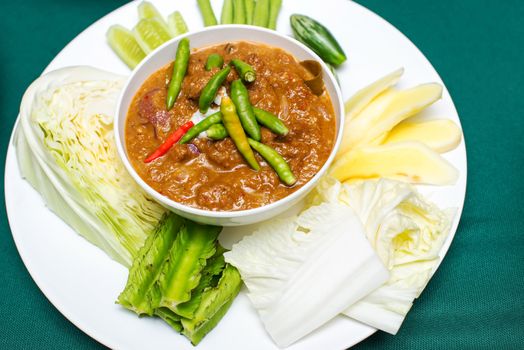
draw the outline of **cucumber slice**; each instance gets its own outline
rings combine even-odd
[[[171,32],[166,22],[161,14],[155,6],[151,3],[147,1],[142,1],[138,7],[138,11],[139,19],[152,19],[156,18],[164,27],[167,32]],[[175,34],[173,33],[169,33],[173,36]]]
[[[133,29],[134,34],[137,41],[143,51],[147,54],[165,42],[171,39],[171,35],[162,23],[156,18],[141,19]]]
[[[106,35],[108,43],[113,50],[125,64],[127,64],[132,70],[146,55],[137,42],[132,32],[120,25],[113,25],[107,31]]]
[[[186,23],[184,19],[179,11],[175,11],[175,12],[168,16],[168,26],[170,30],[171,33],[175,36],[177,36],[185,33],[188,32],[188,28]]]

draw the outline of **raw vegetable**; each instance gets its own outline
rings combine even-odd
[[[171,79],[169,84],[166,103],[168,111],[172,108],[181,90],[183,80],[186,74],[189,62],[190,52],[190,46],[189,39],[183,38],[179,43],[177,49],[175,59],[173,66],[173,71]]]
[[[246,10],[244,0],[233,0],[233,15],[234,23],[237,24],[246,24]]]
[[[278,15],[280,11],[282,4],[282,0],[269,0],[269,13],[268,24],[267,28],[271,29],[276,30]]]
[[[199,109],[201,113],[206,113],[209,107],[214,100],[220,87],[221,87],[231,70],[230,66],[227,66],[215,74],[208,82],[204,88],[203,88],[199,98]]]
[[[117,99],[124,82],[124,77],[89,67],[72,67],[54,71],[43,75],[30,86],[23,97],[20,112],[20,124],[16,134],[17,154],[22,174],[42,196],[47,206],[82,236],[99,247],[113,259],[126,266],[130,266],[132,260],[165,211],[141,189],[129,175],[117,154],[113,130],[113,117]]]
[[[220,140],[224,139],[229,136],[229,135],[223,124],[215,124],[213,125],[207,129],[206,133],[209,138],[217,141]]]
[[[235,68],[238,74],[242,80],[249,83],[253,82],[256,78],[256,74],[252,66],[243,61],[239,59],[234,59],[230,61],[232,62],[231,63]]]
[[[287,135],[289,131],[283,122],[275,115],[267,111],[260,109],[256,107],[252,107],[255,114],[256,119],[258,123],[266,127],[270,130],[278,135],[283,136]]]
[[[204,25],[207,27],[208,26],[213,26],[218,24],[214,13],[210,3],[210,0],[197,0],[198,5],[204,21]]]
[[[458,178],[458,171],[446,160],[437,153],[420,142],[412,141],[405,141],[388,145],[361,147],[348,152],[334,162],[330,170],[330,175],[342,181],[376,178],[380,177],[394,179],[419,184],[447,185],[454,184]]]
[[[140,19],[151,19],[153,18],[158,20],[158,21],[164,28],[167,32],[170,32],[169,28],[163,17],[156,8],[153,4],[147,1],[142,1],[139,5],[137,9],[138,9],[138,14]],[[174,33],[170,33],[173,34],[174,36]]]
[[[175,143],[177,143],[194,125],[193,121],[188,121],[177,129],[167,137],[165,141],[152,153],[144,160],[145,163],[149,163],[161,157],[167,153]]]
[[[461,130],[453,121],[446,119],[439,119],[422,122],[404,122],[394,127],[388,134],[382,144],[391,144],[406,141],[417,141],[423,143],[435,151],[441,153],[449,151],[457,147],[461,140]]]
[[[283,183],[289,186],[291,186],[295,184],[297,180],[294,175],[289,165],[283,157],[275,150],[268,146],[249,138],[248,139],[249,145],[262,156],[275,171]]]
[[[303,15],[294,14],[290,18],[291,25],[295,38],[309,47],[323,59],[327,63],[337,66],[346,61],[346,56],[343,50],[337,41],[333,36],[328,29],[318,22],[311,18]]]
[[[255,170],[259,170],[260,167],[250,146],[236,110],[235,105],[229,97],[225,96],[222,99],[220,110],[222,114],[223,124],[238,150],[242,155],[250,166]]]
[[[170,15],[168,17],[168,26],[173,36],[177,36],[185,33],[188,32],[188,28],[186,23],[184,19],[179,11],[175,11]]]
[[[246,24],[247,24],[251,25],[253,21],[254,10],[255,4],[255,0],[243,0],[245,1],[246,19]]]
[[[224,63],[223,57],[221,55],[214,53],[216,54],[213,54],[209,55],[206,61],[205,69],[208,71],[212,70],[214,68],[222,68]]]
[[[221,17],[221,24],[232,24],[234,20],[233,19],[233,0],[224,0],[222,8]]]
[[[106,33],[108,43],[113,50],[128,67],[132,69],[147,55],[145,53],[137,42],[132,32],[119,25],[112,25]]]
[[[409,184],[389,180],[365,181],[355,185],[342,185],[338,182],[329,178],[322,181],[308,198],[310,205],[318,205],[318,203],[344,203],[351,206],[364,224],[366,236],[383,263],[390,271],[391,277],[385,284],[345,310],[344,314],[359,321],[393,334],[397,332],[413,302],[420,294],[429,280],[440,259],[439,253],[449,231],[453,210],[442,211],[434,205],[428,202]]]
[[[269,16],[269,5],[270,7],[269,1],[271,0],[257,0],[255,5],[253,21],[253,25],[262,27],[266,27],[268,26]]]
[[[265,222],[250,236],[245,237],[224,255],[227,262],[238,268],[241,276],[248,289],[247,295],[258,312],[267,331],[280,347],[288,346],[311,332],[325,323],[388,280],[389,274],[365,237],[364,229],[354,211],[348,206],[335,203],[324,203],[312,207],[301,213],[296,217]]]
[[[216,241],[221,227],[198,224],[181,218],[171,212],[160,222],[154,234],[149,237],[132,265],[126,286],[118,299],[118,303],[140,315],[155,315],[160,317],[175,329],[183,334],[195,345],[210,331],[214,328],[226,312],[239,291],[242,283],[236,269],[225,263],[223,255],[225,251]]]
[[[168,30],[166,25],[157,18],[149,18],[140,20],[133,29],[134,34],[137,41],[143,51],[147,54],[151,52],[158,47],[167,41],[171,39],[171,35]]]
[[[243,128],[248,135],[252,138],[257,141],[261,141],[261,133],[260,128],[257,122],[251,103],[250,103],[248,91],[240,79],[237,79],[231,83],[231,98],[234,103]]]
[[[212,125],[217,124],[222,122],[222,116],[220,112],[217,112],[207,117],[194,126],[180,139],[179,143],[184,144],[190,141],[201,133],[209,129]]]

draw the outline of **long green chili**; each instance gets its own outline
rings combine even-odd
[[[296,183],[296,179],[289,165],[286,161],[277,151],[270,147],[266,145],[249,138],[248,141],[249,145],[260,154],[275,171],[279,177],[286,185],[291,186]]]
[[[189,39],[185,38],[179,42],[177,50],[173,67],[173,71],[171,79],[169,84],[166,102],[167,108],[169,110],[172,108],[181,90],[182,82],[186,74],[189,61],[190,51],[190,46]]]
[[[208,137],[214,140],[220,140],[224,139],[229,136],[229,135],[223,124],[214,124],[206,130],[207,137]]]
[[[255,170],[259,170],[260,167],[250,146],[236,110],[234,103],[228,96],[222,98],[220,109],[222,114],[223,124],[238,150],[242,155],[250,166]]]
[[[199,101],[199,109],[201,113],[205,113],[208,109],[215,97],[220,87],[224,81],[231,70],[229,66],[226,67],[214,75],[209,81],[203,89],[200,96]]]
[[[260,109],[256,107],[253,107],[254,114],[258,123],[266,127],[273,132],[279,135],[284,136],[288,134],[289,130],[281,120],[275,115],[267,111]]]
[[[242,80],[247,82],[250,83],[256,80],[256,75],[255,71],[252,66],[245,62],[239,59],[232,59],[230,63],[235,67],[235,69]]]
[[[247,134],[252,138],[258,141],[262,140],[261,139],[261,133],[260,128],[257,122],[251,103],[250,103],[248,91],[240,79],[237,79],[231,83],[231,97],[237,110],[237,112],[243,127]]]
[[[209,55],[206,61],[205,69],[208,71],[209,71],[214,68],[222,68],[224,61],[222,56],[218,54],[214,53]]]
[[[209,129],[211,126],[222,122],[222,117],[221,112],[217,112],[207,117],[195,125],[190,129],[187,132],[179,141],[180,144],[184,144],[190,141],[201,133]]]

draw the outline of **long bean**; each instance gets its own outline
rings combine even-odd
[[[287,185],[290,186],[294,185],[297,181],[289,165],[286,161],[277,151],[270,147],[266,145],[249,138],[248,141],[249,145],[260,154],[275,171],[281,180],[283,182]]]
[[[249,83],[255,81],[256,77],[256,73],[252,66],[243,61],[239,59],[233,59],[230,63],[234,66],[237,72],[241,79]]]
[[[257,122],[251,103],[250,103],[248,91],[240,79],[237,79],[231,83],[231,98],[233,101],[235,106],[243,128],[250,137],[258,141],[262,140],[261,139],[261,133],[260,128]]]
[[[233,0],[224,0],[221,12],[221,24],[230,24],[234,23],[233,16]]]
[[[222,117],[221,112],[217,112],[207,117],[195,125],[190,129],[187,132],[179,141],[180,144],[184,144],[188,142],[197,136],[202,132],[208,130],[211,126],[222,122]]]
[[[268,24],[268,28],[271,29],[276,30],[277,19],[282,5],[282,0],[270,0],[269,17]]]
[[[250,146],[246,135],[242,126],[234,104],[230,98],[226,96],[222,99],[220,109],[222,114],[223,124],[238,150],[242,155],[250,166],[255,170],[259,170],[260,167]]]
[[[279,135],[284,136],[288,134],[289,130],[281,120],[275,115],[267,111],[260,109],[256,107],[253,107],[253,110],[258,123],[266,127],[273,132]]]
[[[257,0],[256,3],[254,11],[253,21],[253,25],[262,27],[266,27],[268,26],[269,16],[269,6],[270,8],[269,0]]]
[[[206,132],[207,136],[208,137],[216,141],[224,139],[229,136],[229,135],[223,124],[215,124],[208,128]]]
[[[214,75],[209,81],[203,89],[200,95],[199,100],[199,109],[201,113],[206,113],[210,105],[215,98],[218,90],[224,81],[231,70],[230,66],[226,66],[226,67]]]
[[[253,21],[254,10],[255,4],[255,0],[245,0],[246,18],[246,24],[247,24],[251,25]]]
[[[190,51],[190,44],[188,39],[186,37],[180,41],[178,45],[174,63],[172,76],[169,84],[166,102],[167,108],[169,110],[172,108],[180,92],[183,80],[186,74],[189,61]]]
[[[204,22],[205,27],[206,26],[213,26],[218,24],[214,13],[210,3],[210,0],[197,0],[198,5],[200,9]]]
[[[236,24],[246,24],[246,9],[245,5],[244,0],[233,0],[233,4],[234,22]]]

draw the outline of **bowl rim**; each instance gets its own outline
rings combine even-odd
[[[315,52],[299,41],[292,37],[270,29],[250,25],[232,24],[206,27],[196,31],[190,31],[171,39],[158,47],[144,58],[133,70],[123,86],[117,102],[114,121],[114,135],[118,156],[133,179],[144,190],[158,202],[164,206],[193,215],[215,219],[231,219],[259,215],[296,200],[311,191],[320,178],[325,175],[339,148],[344,131],[345,114],[343,97],[340,86],[335,77],[327,65]],[[160,51],[167,46],[173,45],[181,40],[202,33],[219,31],[228,29],[239,29],[255,31],[279,37],[299,47],[320,63],[323,69],[323,74],[334,86],[335,96],[330,95],[332,106],[336,107],[332,97],[336,97],[340,111],[339,123],[335,142],[328,158],[320,169],[312,178],[296,191],[276,201],[255,208],[240,210],[216,211],[197,208],[177,202],[157,191],[138,175],[127,155],[125,148],[125,135],[121,137],[119,125],[123,100],[127,93],[128,87],[136,73],[144,66]],[[127,110],[130,106],[125,106],[126,110],[122,117],[127,119]],[[258,42],[255,40],[244,39],[248,42]],[[288,49],[280,48],[286,51]]]

